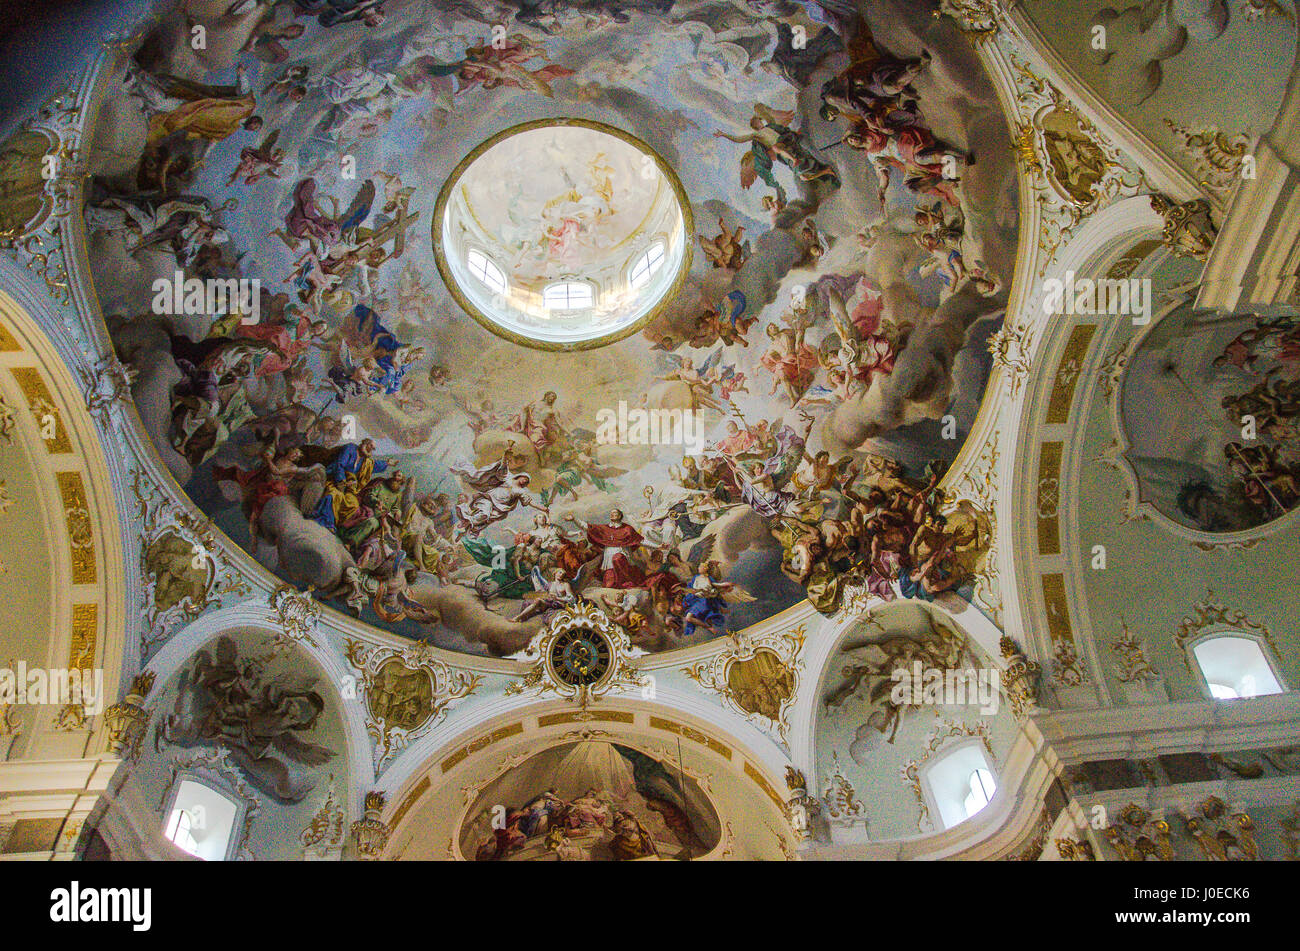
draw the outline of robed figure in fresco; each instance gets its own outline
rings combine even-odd
[[[589,544],[602,550],[600,566],[602,587],[623,589],[641,587],[644,583],[644,575],[641,569],[632,563],[628,555],[642,545],[644,538],[637,530],[623,521],[623,513],[618,509],[612,509],[609,524],[589,524],[573,516],[566,516],[566,520],[574,521],[585,530]]]

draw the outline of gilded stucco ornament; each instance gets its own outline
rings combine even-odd
[[[789,714],[795,703],[802,663],[800,655],[806,636],[806,625],[801,625],[791,630],[750,636],[742,632],[736,636],[732,645],[720,654],[682,669],[688,676],[704,688],[720,694],[726,706],[760,727],[775,729],[782,742],[788,742]]]
[[[998,565],[998,534],[996,529],[997,491],[997,467],[1000,453],[997,430],[994,430],[980,448],[972,463],[964,468],[961,475],[953,484],[949,494],[955,506],[964,506],[972,510],[977,524],[985,525],[987,546],[974,573],[974,583],[971,602],[992,616],[996,624],[1001,625],[1002,599]]]
[[[1170,825],[1162,818],[1154,817],[1145,809],[1131,802],[1121,812],[1116,823],[1105,827],[1104,832],[1107,839],[1123,861],[1144,861],[1153,858],[1163,861],[1171,861],[1177,857],[1171,839]]]
[[[1192,130],[1165,118],[1165,125],[1169,128],[1182,151],[1191,158],[1201,186],[1211,191],[1219,201],[1227,201],[1237,183],[1243,179],[1243,165],[1251,145],[1251,138],[1243,133],[1229,136],[1213,125]]]
[[[1280,835],[1287,851],[1287,859],[1291,861],[1300,861],[1300,800],[1296,801],[1289,816],[1283,817],[1279,821],[1282,831]]]
[[[313,634],[319,621],[321,608],[312,596],[311,591],[301,592],[291,584],[279,584],[271,594],[269,601],[280,629],[274,640],[277,646],[285,647],[294,642],[305,641],[312,644],[316,643]]]
[[[1204,199],[1198,198],[1187,202],[1179,203],[1154,193],[1150,198],[1152,209],[1164,219],[1162,238],[1164,244],[1179,254],[1202,260],[1207,258],[1217,236],[1217,228],[1211,218],[1209,203]]]
[[[97,575],[97,566],[95,554],[95,531],[89,509],[84,480],[79,472],[56,472],[56,478],[62,499],[72,566],[72,580],[74,584],[95,583]]]
[[[1038,480],[1037,507],[1037,512],[1040,519],[1049,519],[1057,517],[1059,510],[1059,501],[1060,483],[1058,478],[1051,476],[1043,476]]]
[[[1196,805],[1193,811],[1179,812],[1188,833],[1198,845],[1207,861],[1257,861],[1259,856],[1255,835],[1255,823],[1245,811],[1230,812],[1223,800],[1212,795]]]
[[[10,492],[4,479],[0,481],[0,516],[6,515],[15,503],[15,499]],[[7,565],[0,559],[0,576],[8,571]]]
[[[1026,328],[1005,323],[988,340],[987,349],[993,360],[994,366],[1004,371],[1008,381],[1008,397],[1014,400],[1019,394],[1032,368],[1032,364],[1026,340]]]
[[[541,694],[553,693],[585,706],[612,691],[640,688],[648,683],[628,661],[637,655],[626,632],[610,620],[602,610],[591,602],[581,601],[556,613],[521,654],[533,663],[522,679],[507,686],[506,695],[516,695],[531,691]]]
[[[1276,0],[1242,0],[1241,10],[1244,17],[1248,22],[1259,20],[1280,19],[1294,23],[1295,19],[1293,12]]]
[[[832,752],[833,768],[822,797],[828,821],[835,825],[844,825],[865,824],[866,811],[865,806],[858,797],[855,789],[842,772],[837,752]]]
[[[1034,831],[1019,851],[1002,856],[1003,861],[1038,861],[1044,851],[1051,825],[1045,808],[1040,814],[1034,826]]]
[[[1002,672],[1002,683],[1007,699],[1011,704],[1013,713],[1018,720],[1025,720],[1038,709],[1037,682],[1040,671],[1040,664],[1029,660],[1023,652],[1010,637],[1004,635],[1000,641],[1000,652],[1006,664]]]
[[[101,427],[108,428],[115,409],[128,404],[131,398],[131,387],[139,371],[122,363],[114,353],[98,359],[91,367],[76,366],[83,383],[86,407]]]
[[[351,832],[360,860],[376,861],[381,857],[391,835],[392,830],[381,819],[386,799],[385,793],[378,791],[370,791],[365,798],[365,810],[363,818],[353,823],[351,827]]]
[[[785,836],[775,829],[769,824],[765,823],[766,829],[774,836],[778,848],[781,852],[785,861],[798,861],[798,855]],[[728,832],[730,832],[730,823],[728,823]]]
[[[1000,31],[1004,15],[1001,0],[940,0],[940,4],[935,16],[946,15],[956,21],[957,28],[973,42],[977,45],[990,41]]]
[[[1097,861],[1092,844],[1085,839],[1077,840],[1067,837],[1055,839],[1058,856],[1063,860],[1070,861]]]
[[[139,547],[144,606],[140,656],[146,660],[178,627],[188,623],[210,608],[220,607],[224,595],[247,595],[251,589],[243,578],[217,558],[215,532],[209,520],[198,518],[175,503],[137,468],[131,471],[131,490],[136,502],[136,517],[140,525]]]
[[[1145,186],[1142,174],[1049,80],[1036,74],[1031,67],[1012,54],[1008,56],[1016,87],[1016,106],[1023,119],[1018,123],[1013,145],[1023,173],[1036,191],[1040,221],[1039,248],[1039,273],[1046,269],[1060,246],[1083,220],[1122,197],[1137,194]]]
[[[1159,680],[1159,674],[1151,665],[1146,655],[1146,643],[1129,629],[1125,621],[1121,618],[1122,637],[1109,646],[1119,660],[1113,667],[1118,682],[1127,684]]]
[[[338,794],[336,778],[330,774],[325,801],[300,834],[299,839],[305,850],[304,858],[308,860],[338,860],[346,841],[347,828],[346,815]]]
[[[1035,81],[1044,82],[1042,90],[1051,102],[1039,108],[1030,123],[1023,127],[1017,141],[1022,166],[1037,186],[1051,189],[1054,201],[1073,206],[1069,214],[1075,223],[1118,194],[1124,174],[1118,150],[1101,140],[1096,128],[1076,111],[1054,86],[1034,77]]]
[[[151,715],[144,705],[153,687],[156,675],[151,671],[146,671],[133,678],[130,690],[119,703],[113,705],[106,710],[104,717],[108,750],[132,762],[138,758],[141,744],[146,734]]]
[[[1056,643],[1053,653],[1052,664],[1052,684],[1059,687],[1069,687],[1082,686],[1091,682],[1091,678],[1073,642],[1063,640]]]
[[[61,305],[71,301],[71,283],[68,270],[64,231],[65,224],[79,205],[83,182],[88,173],[81,147],[84,102],[77,90],[71,89],[53,98],[23,125],[23,137],[42,144],[20,156],[0,155],[0,192],[7,195],[31,185],[37,189],[33,206],[24,206],[21,213],[0,207],[0,249],[43,280],[51,297]]]
[[[806,778],[802,771],[787,764],[785,775],[786,784],[791,796],[786,805],[787,817],[798,839],[803,840],[809,838],[811,824],[820,817],[822,810],[821,802],[809,792]]]
[[[865,582],[853,582],[842,585],[841,603],[833,618],[836,623],[862,616],[875,604],[882,603],[882,599],[871,592]]]
[[[12,445],[16,423],[16,419],[13,409],[5,400],[2,394],[0,394],[0,441],[7,445]]]
[[[381,771],[396,754],[439,722],[454,702],[472,694],[482,680],[481,676],[452,668],[440,660],[423,644],[413,644],[400,649],[366,644],[350,638],[346,643],[347,660],[359,673],[366,715],[366,728],[375,745],[375,768]]]
[[[21,724],[18,720],[14,710],[14,704],[0,698],[0,737],[14,738],[21,734],[22,730]],[[8,670],[14,670],[17,666],[16,660],[11,658],[8,663]]]
[[[1227,606],[1218,600],[1212,591],[1207,591],[1206,597],[1192,605],[1190,612],[1181,619],[1173,639],[1182,656],[1188,671],[1194,673],[1188,645],[1205,634],[1220,632],[1227,633],[1236,632],[1255,637],[1267,645],[1275,657],[1280,655],[1268,625],[1253,620],[1244,612]]]
[[[1097,376],[1097,383],[1100,388],[1103,399],[1109,403],[1118,395],[1122,378],[1132,355],[1133,343],[1131,339],[1106,356],[1099,368]]]

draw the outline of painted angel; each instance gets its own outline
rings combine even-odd
[[[744,226],[737,227],[734,231],[727,228],[723,218],[719,216],[718,223],[721,233],[713,238],[706,238],[703,234],[697,237],[706,257],[714,268],[738,270],[751,253],[750,241],[741,242],[745,230]]]
[[[795,117],[795,112],[770,109],[760,103],[755,105],[754,114],[750,121],[751,134],[736,136],[718,130],[714,135],[741,144],[750,144],[752,149],[741,158],[740,179],[742,188],[749,189],[759,178],[775,191],[779,202],[784,203],[786,199],[785,191],[774,176],[774,164],[778,161],[790,168],[800,182],[812,182],[824,179],[836,188],[841,183],[833,168],[815,157],[801,135],[787,126]]]
[[[343,326],[326,342],[318,346],[333,353],[333,364],[328,371],[329,383],[342,403],[352,396],[383,394],[393,395],[399,392],[411,367],[424,356],[424,348],[406,344],[397,339],[382,323],[377,313],[365,305],[357,305],[345,320]]]
[[[766,326],[766,334],[773,343],[773,347],[759,359],[773,376],[773,383],[770,393],[775,393],[782,386],[793,407],[812,383],[819,363],[816,351],[804,342],[805,326],[783,328],[773,323]]]
[[[876,375],[887,375],[893,371],[897,351],[892,337],[878,332],[879,320],[854,322],[839,291],[833,287],[828,289],[826,294],[830,316],[841,341],[837,366],[845,375],[843,382],[846,391],[853,392],[869,388]],[[861,328],[869,326],[874,329],[864,334]]]
[[[724,366],[717,363],[705,374],[705,382],[717,387],[722,401],[730,401],[733,393],[749,393],[746,382],[746,373],[737,371],[735,363]]]
[[[715,636],[726,633],[726,620],[729,604],[746,603],[756,600],[748,591],[738,585],[720,580],[719,562],[712,560],[705,563],[692,579],[682,599],[682,632],[684,637],[691,637],[700,628]]]
[[[904,96],[915,97],[916,92],[910,83],[930,65],[931,55],[924,49],[920,57],[902,59],[880,49],[865,22],[859,19],[847,46],[851,64],[823,84],[820,93],[823,104],[821,115],[831,122],[842,112],[862,114],[870,112],[876,103],[894,101]]]
[[[676,381],[686,384],[690,391],[693,410],[707,408],[725,412],[726,406],[714,399],[712,375],[721,358],[722,348],[718,348],[699,368],[695,366],[692,358],[675,354],[666,354],[661,360],[672,368],[660,378],[665,382]]]
[[[459,66],[457,76],[460,84],[457,93],[463,92],[478,84],[488,89],[506,86],[534,91],[549,98],[555,98],[550,83],[556,79],[574,75],[574,71],[566,67],[549,63],[545,49],[522,34],[514,34],[501,45],[484,44],[466,49],[466,58]],[[526,64],[538,58],[548,64],[530,70]]]
[[[272,231],[290,248],[296,248],[305,241],[311,245],[318,255],[344,241],[368,216],[376,194],[374,180],[366,179],[345,210],[340,215],[337,201],[333,196],[321,195],[318,199],[318,184],[312,176],[303,179],[294,187],[292,208],[284,220],[284,228]],[[327,214],[319,205],[323,200],[331,204],[331,213]]]
[[[228,180],[227,185],[233,185],[237,180],[242,178],[245,185],[251,185],[265,177],[279,178],[279,172],[286,153],[284,149],[275,147],[279,136],[279,129],[271,131],[257,147],[245,147],[241,150],[239,163]]]
[[[697,320],[696,331],[691,341],[691,346],[701,347],[708,346],[719,340],[726,345],[737,344],[748,347],[745,335],[757,320],[757,315],[744,316],[747,306],[746,296],[738,290],[731,290],[712,310],[703,312]]]

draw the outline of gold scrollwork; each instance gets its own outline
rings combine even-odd
[[[1137,635],[1130,630],[1121,616],[1121,627],[1123,635],[1120,639],[1110,645],[1111,649],[1120,661],[1114,667],[1116,677],[1119,682],[1127,684],[1158,680],[1160,675],[1151,665],[1146,655],[1146,645]]]
[[[826,813],[830,821],[840,824],[847,824],[863,821],[865,817],[865,806],[857,796],[855,789],[843,774],[839,762],[837,752],[832,752],[833,769],[822,797]]]
[[[280,646],[286,646],[288,642],[304,641],[313,642],[312,633],[315,629],[321,613],[321,608],[311,595],[311,590],[300,592],[292,585],[284,583],[277,586],[270,596],[270,604],[275,613],[282,634],[275,639]]]
[[[702,687],[721,695],[726,706],[752,721],[766,721],[775,728],[783,742],[788,742],[788,715],[795,702],[802,663],[800,655],[806,636],[806,625],[801,625],[789,631],[748,637],[741,633],[733,646],[712,658],[684,668],[683,672]]]
[[[177,625],[191,621],[210,608],[219,607],[225,594],[243,595],[252,590],[246,581],[220,564],[216,556],[215,533],[209,520],[197,518],[171,501],[137,469],[132,469],[130,486],[136,505],[135,515],[140,524],[140,565],[145,601],[141,639],[141,656],[146,657],[156,645],[167,639]]]
[[[592,602],[581,601],[556,613],[521,654],[532,663],[522,679],[507,685],[506,695],[517,695],[533,689],[542,694],[552,692],[585,706],[613,690],[646,687],[647,679],[639,676],[629,662],[633,650],[628,634]],[[575,676],[575,671],[562,666],[568,662],[567,653],[569,644],[584,657],[591,654],[593,680]]]
[[[363,690],[367,731],[376,745],[375,768],[381,771],[395,755],[441,720],[453,702],[471,695],[481,682],[481,676],[452,668],[434,656],[425,643],[412,644],[401,649],[371,645],[349,638],[346,643],[346,654],[349,664],[359,672]]]
[[[64,509],[72,567],[72,584],[94,584],[97,578],[94,533],[85,490],[81,475],[75,472],[57,472],[56,477]]]
[[[1121,811],[1118,822],[1105,827],[1104,832],[1107,839],[1123,861],[1145,861],[1152,858],[1162,861],[1171,861],[1177,857],[1172,843],[1170,827],[1165,819],[1153,817],[1148,811],[1134,803],[1130,803]]]
[[[1004,14],[999,0],[941,0],[936,16],[947,15],[956,21],[957,28],[974,44],[979,45],[991,41],[999,32]]]

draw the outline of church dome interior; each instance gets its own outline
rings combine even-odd
[[[0,584],[0,859],[537,861],[1268,860],[1300,857],[1300,615],[1293,588],[1300,565],[1300,109],[1295,0],[1148,1],[1123,9],[1081,0],[62,0],[15,16],[0,48]]]

